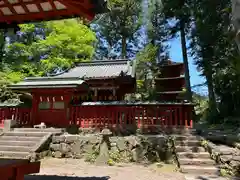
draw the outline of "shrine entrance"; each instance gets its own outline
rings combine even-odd
[[[68,107],[68,103],[64,97],[65,96],[58,95],[54,95],[48,94],[50,95],[45,95],[39,96],[38,103],[37,112],[37,116],[35,122],[35,124],[39,124],[42,122],[46,124],[48,126],[55,126],[56,128],[56,125],[60,127],[64,127],[64,126],[68,125],[67,113]]]

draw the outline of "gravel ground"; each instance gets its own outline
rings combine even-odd
[[[174,167],[171,165],[165,165],[158,169],[156,165],[153,165],[146,167],[139,165],[130,164],[114,166],[98,166],[84,162],[83,160],[69,159],[52,159],[50,158],[42,160],[41,165],[41,169],[39,174],[25,177],[25,180],[185,180],[184,175],[180,173],[175,171]]]

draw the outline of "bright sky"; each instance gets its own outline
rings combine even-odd
[[[181,43],[179,38],[178,38],[171,40],[169,43],[171,47],[170,50],[170,56],[171,60],[172,60],[176,62],[183,62],[182,58]],[[190,76],[191,86],[192,86],[204,83],[205,82],[205,78],[200,76],[199,74],[200,74],[197,70],[195,64],[194,66],[193,58],[191,57],[189,57],[189,64]],[[192,90],[197,91],[201,93],[206,94],[207,90],[206,87],[200,87],[202,88],[197,88]]]

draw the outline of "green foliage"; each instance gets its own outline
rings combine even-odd
[[[138,48],[139,40],[136,35],[142,24],[141,20],[142,2],[141,0],[114,0],[109,3],[110,8],[110,12],[105,14],[104,16],[100,16],[98,21],[93,25],[93,29],[97,32],[98,36],[99,43],[98,44],[97,53],[100,58],[116,58],[120,56],[123,58],[128,57],[135,55],[135,48]]]
[[[110,159],[107,161],[107,164],[110,166],[114,166],[115,163],[114,160]]]
[[[51,30],[51,32],[45,39],[34,44],[33,47],[38,48],[47,53],[48,57],[40,62],[45,66],[50,73],[56,69],[61,68],[63,69],[68,68],[75,66],[78,63],[84,61],[90,61],[92,56],[94,52],[93,44],[95,41],[95,35],[86,26],[81,24],[74,19],[70,19],[72,20],[55,21],[47,24],[47,28]]]
[[[99,151],[97,150],[93,151],[92,153],[88,153],[85,158],[86,163],[87,162],[94,163],[96,160],[99,154]]]
[[[86,26],[82,24],[82,22],[76,19],[67,20],[44,22],[32,24],[24,24],[20,25],[21,31],[16,34],[7,34],[9,41],[8,43],[0,40],[2,50],[0,54],[0,58],[2,61],[0,83],[0,89],[1,93],[0,100],[3,100],[15,97],[14,93],[10,92],[6,87],[9,83],[16,83],[22,80],[26,77],[37,76],[41,76],[51,74],[55,74],[64,70],[75,66],[82,61],[90,61],[94,53],[94,44],[96,40],[95,34]],[[0,34],[2,38],[5,34]]]
[[[233,116],[238,116],[239,102],[239,70],[239,57],[235,43],[232,38],[231,31],[229,31],[230,23],[231,23],[230,14],[226,9],[231,8],[231,2],[224,0],[211,2],[203,0],[205,1],[197,1],[191,5],[193,10],[194,23],[195,25],[191,30],[191,42],[192,54],[199,69],[201,69],[202,73],[206,78],[206,84],[208,85],[209,93],[209,108],[207,109],[205,114],[211,123],[219,123],[224,121],[224,117]]]
[[[113,163],[114,164],[120,162],[122,158],[120,153],[117,151],[112,152],[114,151],[110,151],[109,153],[110,159]]]
[[[141,100],[154,100],[155,98],[155,91],[153,87],[153,80],[157,71],[156,59],[158,50],[158,47],[151,44],[148,44],[143,50],[138,53],[136,58],[137,60],[136,70],[137,80],[137,94],[138,92],[141,96]]]
[[[7,88],[7,84],[8,85],[16,80],[18,80],[19,77],[16,72],[15,76],[14,73],[9,73],[9,74],[2,72],[0,72],[0,102],[3,102],[9,99],[17,99],[18,97],[18,95]]]
[[[204,96],[199,95],[195,93],[193,93],[193,101],[195,104],[194,109],[195,107],[195,113],[197,117],[196,121],[197,120],[203,120],[201,119],[206,118],[207,115],[206,114],[208,110],[209,106],[208,105],[208,98]]]
[[[90,61],[94,52],[94,44],[96,40],[95,34],[91,30],[76,19],[71,19],[69,20],[54,21],[37,24],[25,24],[20,26],[21,28],[22,35],[15,37],[16,41],[8,45],[7,50],[6,58],[5,63],[11,63],[13,69],[21,72],[30,76],[37,76],[50,73],[56,73],[63,70],[76,66],[79,62],[86,61]],[[24,39],[21,39],[23,35]]]

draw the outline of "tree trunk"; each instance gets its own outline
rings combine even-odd
[[[234,26],[234,30],[236,33],[236,42],[238,46],[240,52],[240,0],[232,0],[232,21]]]
[[[205,68],[205,73],[208,89],[209,105],[210,109],[213,113],[217,111],[216,99],[214,91],[213,80],[213,76],[212,78],[213,72],[212,73],[212,68],[208,63],[206,70]]]
[[[2,32],[0,34],[1,35],[0,40],[0,70],[2,70],[3,66],[3,59],[5,44],[6,37],[6,33],[3,29]]]
[[[184,20],[180,20],[180,31],[181,39],[182,53],[184,66],[185,72],[185,78],[187,94],[187,100],[191,102],[192,102],[192,94],[190,80],[189,69],[188,62],[187,49],[186,44],[185,29],[185,25]]]
[[[127,47],[126,38],[125,36],[122,36],[122,50],[121,55],[122,59],[125,59],[127,54],[127,51],[126,48],[127,50],[126,45]]]

